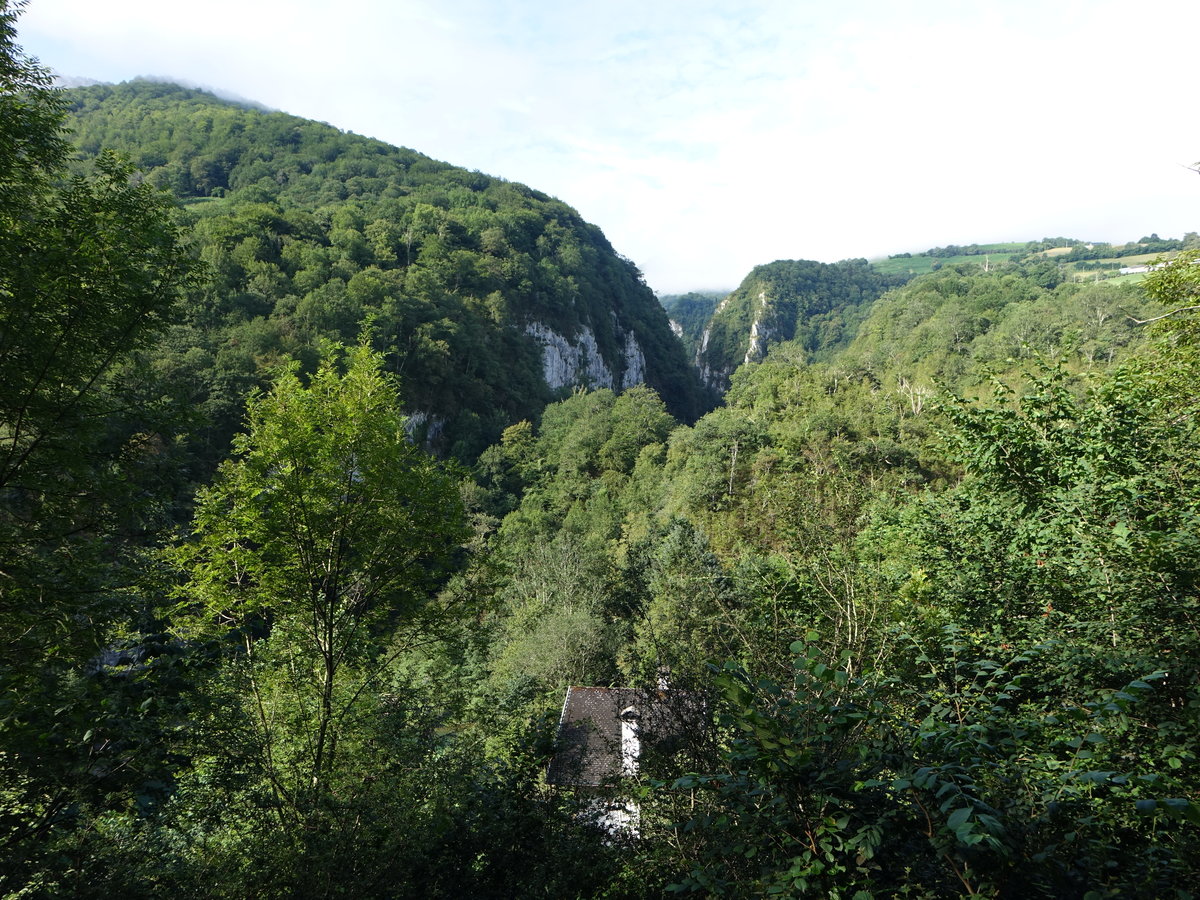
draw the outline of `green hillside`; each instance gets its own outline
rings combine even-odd
[[[322,339],[353,341],[368,318],[391,368],[404,379],[409,406],[433,443],[465,458],[477,453],[514,421],[535,416],[556,393],[580,385],[619,387],[644,381],[659,390],[673,412],[686,419],[700,411],[699,387],[659,305],[635,268],[569,206],[534,189],[430,159],[419,153],[343,132],[324,124],[225,102],[203,92],[160,83],[134,82],[116,86],[100,85],[68,91],[73,136],[84,160],[107,147],[126,154],[152,184],[169,189],[184,202],[198,254],[212,277],[190,297],[157,365],[196,386],[196,402],[214,424],[218,445],[238,426],[242,397],[282,359],[297,358],[309,366]]]
[[[928,896],[959,896],[965,875],[974,891],[992,896],[1079,896],[1101,885],[1117,894],[1182,885],[1193,872],[1195,801],[1167,801],[1159,785],[1190,791],[1196,735],[1156,671],[1178,671],[1179,640],[1191,671],[1200,647],[1186,624],[1196,605],[1196,565],[1170,548],[1195,545],[1197,501],[1190,444],[1195,430],[1196,330],[1192,318],[1155,337],[1133,322],[1164,310],[1139,287],[1067,282],[1052,262],[1034,260],[987,271],[968,262],[918,277],[869,304],[851,338],[814,363],[804,336],[769,347],[763,360],[737,368],[723,405],[688,427],[669,428],[651,397],[579,395],[550,407],[540,428],[511,433],[481,459],[478,480],[501,523],[490,546],[513,566],[497,583],[504,599],[489,620],[483,692],[499,704],[522,692],[525,714],[556,716],[566,684],[650,684],[664,665],[681,684],[713,686],[719,725],[658,770],[643,798],[641,877],[666,857],[670,884],[702,894],[714,883],[728,896],[788,895],[801,871],[805,887],[791,895],[897,894],[918,884]],[[1117,832],[1167,861],[1164,867],[1112,847]],[[805,828],[846,843],[813,852]],[[1044,850],[1063,841],[1080,845],[1067,856]],[[1150,816],[1158,814],[1172,837],[1156,835]],[[1162,301],[1180,294],[1155,281]],[[1194,288],[1195,274],[1173,272]]]
[[[772,345],[793,340],[815,357],[823,357],[849,342],[873,301],[889,287],[904,282],[905,276],[880,274],[862,259],[830,264],[801,260],[781,260],[755,268],[734,292],[720,302],[702,333],[694,358],[706,385],[723,391],[736,368],[745,362],[761,359]]]
[[[925,274],[943,266],[967,263],[973,263],[985,268],[1000,264],[1021,256],[1029,251],[1025,243],[996,243],[981,245],[972,245],[970,253],[954,253],[943,255],[931,251],[915,254],[907,253],[891,256],[885,259],[871,261],[872,267],[885,274],[894,275],[914,275]]]
[[[1182,250],[1200,246],[1200,235],[1189,233],[1181,239],[1162,239],[1156,233],[1124,244],[1116,245],[1065,238],[1046,238],[1039,241],[960,245],[935,248],[919,253],[903,253],[872,261],[871,265],[882,273],[915,275],[927,273],[948,265],[972,264],[987,269],[1009,262],[1040,258],[1050,259],[1060,266],[1065,276],[1077,280],[1101,280],[1128,277],[1119,274],[1120,268],[1170,257]]]

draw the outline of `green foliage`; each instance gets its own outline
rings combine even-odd
[[[650,547],[646,578],[649,599],[642,617],[637,621],[631,655],[626,667],[636,680],[650,684],[664,667],[677,679],[694,683],[703,675],[708,661],[737,655],[745,649],[737,633],[741,607],[734,596],[732,580],[696,530],[687,521],[673,521]]]
[[[848,260],[833,265],[803,260],[783,260],[755,268],[737,289],[720,303],[704,330],[695,360],[709,386],[724,390],[734,370],[745,361],[759,361],[774,344],[793,341],[813,358],[823,359],[848,344],[871,303],[889,287],[904,282],[904,277],[883,276],[862,260]]]
[[[680,295],[661,295],[659,300],[674,324],[678,326],[678,333],[689,359],[696,359],[705,328],[721,300],[726,296],[727,292],[690,292]]]
[[[250,401],[247,433],[235,442],[235,457],[223,465],[214,484],[197,495],[193,542],[179,560],[190,576],[182,596],[207,626],[227,633],[241,647],[229,670],[241,683],[248,725],[281,825],[327,815],[343,770],[338,753],[347,753],[359,739],[353,726],[381,696],[380,679],[391,659],[442,612],[428,601],[430,589],[449,552],[464,538],[456,486],[428,457],[406,439],[395,380],[381,372],[382,359],[361,345],[349,352],[344,375],[331,354],[306,387],[292,370],[279,378],[270,392]]]
[[[1200,358],[1193,245],[1139,286],[1068,283],[1049,249],[1114,253],[1055,238],[1026,246],[937,248],[937,270],[902,284],[865,264],[782,261],[757,268],[733,295],[665,298],[726,404],[696,419],[705,399],[641,274],[569,207],[538,192],[302,120],[148,82],[71,92],[79,160],[60,131],[65,101],[14,45],[15,2],[0,0],[0,625],[0,892],[13,895],[367,897],[660,896],[667,891],[732,896],[1188,897],[1197,881],[1200,472],[1196,459]],[[687,757],[652,753],[620,790],[642,805],[638,835],[603,832],[586,795],[545,785],[563,689],[572,684],[649,685],[664,667],[713,720],[689,725]],[[550,390],[532,325],[572,341],[589,335],[621,391]],[[202,281],[157,184],[178,194]],[[471,475],[433,462],[424,445],[475,460]],[[641,351],[649,384],[622,384]],[[192,522],[163,554],[165,525]],[[125,148],[144,176],[100,150]],[[1173,247],[1151,234],[1137,250]]]
[[[1200,291],[1200,281],[1197,277],[1193,267],[1200,256],[1200,250],[1189,249],[1175,257],[1170,264],[1158,269],[1147,278],[1144,285],[1147,294],[1167,307],[1179,307],[1192,304]]]
[[[0,159],[0,209],[7,220],[50,185],[50,181],[65,163],[70,147],[62,132],[66,104],[60,92],[54,90],[52,74],[24,55],[16,43],[16,20],[26,4],[23,0],[5,0],[0,7],[0,109],[3,113],[4,151]]]
[[[1198,533],[1195,471],[1179,462],[1181,448],[1192,442],[1194,423],[1162,412],[1161,399],[1146,376],[1119,370],[1082,408],[1066,387],[1061,373],[1051,372],[1017,405],[979,408],[960,403],[951,410],[960,453],[971,477],[951,493],[926,501],[929,511],[923,522],[905,524],[908,546],[918,551],[910,567],[923,573],[923,595],[938,608],[982,622],[999,621],[1032,635],[1071,635],[1080,647],[1088,646],[1096,656],[1088,666],[1110,669],[1126,680],[1142,669],[1165,667],[1166,654],[1196,652],[1183,624],[1194,614],[1197,571],[1192,564]]]
[[[24,57],[15,43],[15,22],[23,4],[0,2],[0,385],[0,731],[0,890],[7,894],[44,878],[47,891],[80,876],[57,861],[79,843],[95,816],[153,803],[162,790],[167,746],[154,740],[176,685],[164,671],[162,647],[150,639],[136,651],[144,662],[124,678],[108,663],[119,635],[156,627],[131,588],[149,589],[136,543],[156,520],[170,468],[176,412],[168,393],[136,364],[136,356],[163,326],[191,269],[166,199],[149,186],[135,184],[126,165],[107,155],[89,173],[67,178],[64,104],[45,71]]]
[[[728,663],[716,678],[726,736],[717,765],[679,780],[656,800],[656,816],[675,822],[677,890],[743,896],[915,894],[921,896],[1186,896],[1196,873],[1195,663],[1197,481],[1193,457],[1197,360],[1194,321],[1181,313],[1166,320],[1161,338],[1087,386],[1061,368],[1006,369],[1019,394],[998,380],[985,388],[989,401],[942,401],[897,391],[885,405],[878,377],[855,377],[843,358],[825,372],[784,351],[740,375],[725,410],[674,436],[680,450],[670,489],[709,484],[680,507],[703,521],[735,568],[745,656],[760,673],[779,671],[764,641],[820,621],[824,637],[799,643],[794,674],[751,677],[745,663]],[[895,326],[893,357],[867,357],[869,372],[894,371],[899,358],[925,363],[940,377],[979,378],[968,359],[955,371],[953,333],[921,329],[942,319],[965,329],[960,353],[975,354],[1047,301],[1046,289],[1026,274],[943,271],[886,297],[857,347],[879,346],[888,310],[913,317]],[[1092,319],[1091,350],[1070,360],[1075,367],[1099,366],[1140,341],[1117,306],[1139,302],[1109,289],[1063,286],[1054,293],[1086,313],[1059,310],[1060,321]],[[936,485],[960,466],[966,477],[956,486],[906,496],[866,452],[890,423],[897,449],[934,463],[912,468],[908,486]],[[1187,268],[1168,268],[1158,300],[1184,307],[1193,279]],[[719,420],[755,438],[719,438],[710,430]],[[867,388],[860,396],[843,392],[858,382]]]
[[[949,268],[917,279],[879,301],[838,363],[845,368],[868,370],[880,385],[932,395],[935,380],[959,393],[986,391],[989,374],[1003,376],[1011,383],[1023,379],[1032,359],[1066,357],[1073,370],[1084,371],[1110,365],[1141,340],[1126,311],[1151,309],[1138,289],[1132,286],[1058,284],[1054,279],[1047,283],[1036,268],[1009,267],[986,273],[967,268]]]
[[[509,429],[499,454],[488,454],[482,461],[481,473],[494,489],[502,486],[498,478],[515,475],[525,490],[521,504],[504,522],[503,529],[517,548],[546,539],[563,527],[596,545],[619,539],[626,518],[646,511],[627,505],[623,493],[637,483],[638,465],[647,449],[662,446],[675,423],[654,391],[639,385],[617,396],[607,390],[580,393],[546,408],[535,439],[519,428]],[[493,502],[504,503],[503,495]]]
[[[610,682],[615,674],[613,662],[624,635],[612,616],[614,599],[608,585],[610,574],[605,559],[566,531],[548,543],[529,548],[528,554],[515,561],[500,598],[504,604],[501,632],[495,639],[496,658],[491,666],[492,678],[500,690],[511,691],[518,683],[556,700],[569,685]]]
[[[211,422],[194,449],[214,465],[241,421],[242,401],[282,359],[296,359],[311,369],[321,340],[354,341],[365,319],[372,318],[390,369],[405,377],[408,411],[424,419],[423,437],[440,450],[471,460],[515,421],[535,418],[552,395],[543,378],[542,348],[524,331],[536,322],[573,341],[590,328],[603,361],[620,384],[631,338],[645,357],[646,379],[680,416],[693,417],[700,411],[700,390],[661,308],[633,265],[617,255],[602,234],[565,204],[527,188],[295,117],[222,102],[205,93],[165,84],[134,82],[72,90],[72,122],[85,155],[110,146],[129,153],[150,183],[167,185],[186,203],[199,253],[213,277],[189,297],[186,320],[173,329],[156,362],[194,385],[198,404]]]
[[[729,896],[869,896],[902,892],[919,896],[1083,896],[1088,890],[1114,896],[1161,896],[1188,890],[1194,841],[1183,824],[1164,840],[1149,815],[1170,809],[1179,821],[1195,817],[1197,806],[1182,798],[1138,800],[1169,787],[1159,775],[1102,768],[1123,756],[1108,745],[1144,717],[1139,707],[1161,672],[1065,709],[1043,693],[1039,660],[1056,649],[1048,645],[1008,655],[1005,664],[984,656],[955,628],[948,628],[939,641],[917,651],[915,679],[884,676],[875,670],[857,677],[842,667],[827,665],[813,645],[796,641],[794,677],[787,683],[755,678],[731,662],[713,678],[722,695],[722,721],[730,736],[718,771],[659,785],[669,809],[689,810],[675,828],[675,840],[690,868],[672,890]]]

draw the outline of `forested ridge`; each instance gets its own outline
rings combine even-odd
[[[772,345],[791,341],[817,356],[827,356],[846,344],[873,301],[889,287],[904,283],[905,277],[881,275],[864,260],[848,260],[834,264],[802,260],[781,260],[755,268],[737,289],[720,302],[705,325],[693,358],[706,384],[721,391],[728,387],[730,376],[740,364],[762,360]]]
[[[2,896],[411,897],[1191,897],[1200,878],[1200,603],[1200,474],[1195,455],[1200,366],[1197,253],[1187,249],[1141,283],[1078,283],[1036,250],[987,266],[952,262],[917,277],[884,275],[865,264],[783,260],[757,267],[733,295],[666,298],[682,341],[634,268],[569,207],[534,190],[291,117],[149,82],[62,91],[17,46],[18,3],[0,0],[0,888]],[[548,782],[547,762],[567,744],[556,728],[568,686],[637,687],[657,705],[686,704],[681,726],[600,787]],[[580,384],[550,385],[537,335],[552,332],[580,348],[586,328],[605,367],[579,354]],[[599,803],[636,811],[633,827],[605,827],[596,816]],[[705,394],[688,356],[720,375],[721,401]],[[644,379],[622,378],[636,345],[644,356]]]
[[[223,447],[240,422],[240,399],[282,359],[308,357],[322,339],[354,341],[365,318],[370,318],[388,366],[407,383],[406,407],[420,417],[433,444],[462,458],[474,457],[514,421],[534,416],[562,385],[545,383],[539,344],[525,332],[534,325],[575,343],[585,328],[594,337],[592,369],[607,368],[614,384],[644,380],[665,396],[679,417],[694,418],[706,401],[658,305],[633,264],[617,255],[599,230],[564,203],[535,190],[294,116],[247,107],[176,85],[139,81],[69,90],[70,134],[83,161],[108,148],[125,154],[150,184],[168,189],[183,202],[191,241],[210,276],[185,297],[158,365],[191,384],[214,429],[206,438]],[[582,370],[564,386],[589,383]]]

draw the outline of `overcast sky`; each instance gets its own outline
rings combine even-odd
[[[1200,124],[1195,95],[1200,3],[1180,2],[853,0],[838,4],[799,0],[603,0],[204,0],[33,0],[18,26],[23,48],[60,74],[109,81],[163,75],[216,89],[541,189],[564,200],[603,229],[617,250],[636,262],[659,293],[736,286],[754,265],[782,258],[837,259],[921,250],[937,245],[1060,236],[1115,241],[1200,230],[1200,177],[1182,167],[1200,159]]]

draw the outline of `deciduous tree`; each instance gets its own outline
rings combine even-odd
[[[346,746],[358,739],[382,688],[389,663],[437,621],[441,610],[431,599],[436,581],[466,533],[456,483],[433,459],[407,439],[395,379],[381,372],[382,359],[363,345],[348,351],[344,373],[336,353],[330,353],[307,386],[293,367],[249,405],[247,433],[236,440],[234,457],[222,466],[215,483],[198,495],[193,543],[182,555],[192,573],[184,595],[208,623],[229,634],[240,648],[232,665],[240,680],[249,736],[281,823],[305,823],[329,810]]]

